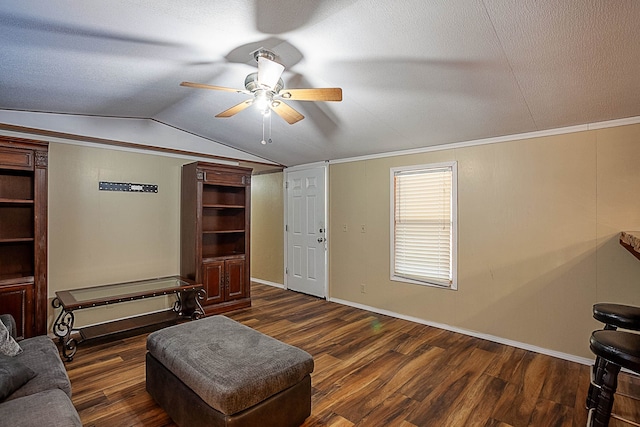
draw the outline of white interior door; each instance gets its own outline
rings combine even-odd
[[[287,197],[287,218],[286,222],[287,248],[286,285],[289,289],[324,298],[326,294],[326,207],[326,167],[322,166],[314,168],[295,171],[287,171],[286,175]]]

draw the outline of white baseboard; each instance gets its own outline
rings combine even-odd
[[[285,289],[284,285],[282,284],[277,283],[264,280],[251,277],[251,281],[262,284],[275,287],[282,289]]]
[[[405,320],[441,329],[498,343],[542,354],[585,365],[592,365],[595,358],[591,359],[540,347],[504,338],[452,326],[435,322],[426,321],[426,320],[410,316],[400,314],[386,310],[336,298],[329,298],[329,301],[361,309],[375,313]]]

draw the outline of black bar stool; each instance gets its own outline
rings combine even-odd
[[[604,330],[616,330],[620,328],[637,331],[640,331],[640,307],[610,303],[598,303],[593,305],[593,317],[597,320],[605,324]],[[594,407],[596,390],[602,382],[603,364],[601,358],[597,356],[591,371],[591,382],[586,401],[586,405],[587,409]]]
[[[618,374],[621,368],[625,368],[634,372],[640,374],[640,334],[611,330],[599,330],[593,332],[590,339],[590,348],[595,355],[602,360],[602,377],[598,388],[594,389],[593,404],[589,409],[588,426],[599,427],[607,427],[610,419],[617,385]]]

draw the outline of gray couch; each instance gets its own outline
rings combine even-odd
[[[48,336],[38,336],[19,341],[22,352],[14,357],[0,356],[0,366],[3,377],[3,386],[13,381],[13,386],[9,387],[10,394],[0,401],[0,419],[8,425],[20,427],[35,426],[39,427],[46,426],[63,427],[82,426],[79,416],[71,400],[71,386],[69,378],[56,346]],[[16,335],[16,324],[12,316],[3,314],[0,318],[15,339]],[[26,382],[14,390],[15,386],[21,383],[28,378]]]

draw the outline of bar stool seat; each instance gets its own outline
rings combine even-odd
[[[617,377],[621,368],[625,368],[636,373],[640,373],[640,335],[635,333],[609,330],[599,330],[593,332],[590,339],[590,348],[595,355],[602,360],[602,374],[590,407],[589,420],[589,426],[607,427],[610,417],[617,385]]]
[[[640,373],[640,334],[620,331],[611,331],[599,330],[593,332],[590,341],[590,349],[598,356],[603,357],[606,361],[636,372]]]
[[[631,330],[640,330],[640,307],[610,303],[598,303],[593,305],[593,317],[606,325],[610,325],[609,329],[621,328]]]

